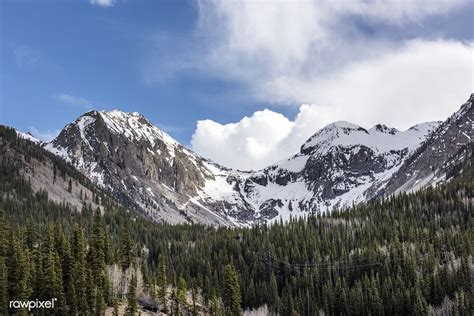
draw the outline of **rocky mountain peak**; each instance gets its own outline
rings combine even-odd
[[[361,127],[355,124],[345,121],[338,121],[327,125],[321,129],[308,139],[301,148],[301,153],[307,153],[310,151],[317,150],[322,151],[327,149],[334,145],[338,144],[339,140],[349,137],[351,137],[351,135],[364,133],[368,134],[368,131]]]
[[[400,131],[395,128],[389,127],[387,125],[383,124],[376,124],[375,126],[368,130],[371,132],[375,132],[386,133],[393,135],[394,135]]]

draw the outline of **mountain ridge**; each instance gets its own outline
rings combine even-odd
[[[314,212],[328,211],[394,193],[399,187],[401,191],[414,189],[399,169],[408,170],[413,156],[427,143],[432,142],[433,136],[446,122],[428,122],[415,125],[403,131],[381,124],[376,124],[368,130],[358,125],[343,121],[331,123],[316,132],[301,147],[298,153],[257,171],[241,171],[224,167],[195,153],[152,124],[149,120],[137,112],[99,111],[93,110],[86,113],[65,127],[53,141],[44,143],[43,147],[70,162],[94,182],[107,189],[124,204],[137,209],[155,220],[173,223],[203,223],[213,225],[248,225],[308,214]],[[466,117],[464,124],[472,121],[472,103],[473,95],[448,121],[459,115],[458,120]],[[438,157],[440,167],[451,155],[447,153]],[[444,150],[454,151],[456,144]],[[451,126],[451,130],[462,127]]]

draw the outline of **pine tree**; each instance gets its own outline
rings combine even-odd
[[[109,294],[109,286],[108,273],[106,264],[107,254],[107,238],[105,224],[103,217],[101,214],[100,209],[97,209],[94,215],[93,221],[92,232],[90,240],[90,249],[91,267],[94,284],[98,287],[98,289],[104,296],[104,300],[108,305],[109,301],[108,292]]]
[[[192,285],[191,289],[192,303],[192,314],[193,316],[197,316],[198,315],[197,306],[197,287],[195,282],[193,282]]]
[[[72,270],[71,272],[78,310],[85,314],[89,309],[88,305],[87,294],[87,270],[86,266],[87,248],[86,242],[83,229],[79,226],[76,226],[73,237],[72,248],[72,255],[73,259]]]
[[[27,259],[23,248],[17,236],[15,236],[12,232],[9,251],[7,256],[8,260],[7,262],[8,288],[9,298],[15,298],[15,300],[27,300],[29,293],[28,274]]]
[[[8,280],[7,267],[5,262],[5,258],[2,256],[0,256],[0,315],[4,314],[5,315],[9,314],[8,313]]]
[[[466,293],[472,293],[472,290],[471,275],[467,256],[463,256],[462,258],[461,256],[461,264],[459,274],[459,281],[458,283],[462,290]]]
[[[211,296],[209,306],[209,308],[211,315],[216,316],[220,316],[222,315],[222,311],[221,306],[219,299],[216,294],[215,290],[213,290]]]
[[[177,297],[178,301],[180,304],[184,304],[186,303],[187,287],[186,282],[184,278],[180,277],[178,283],[178,288]]]
[[[279,299],[278,294],[278,287],[275,275],[272,270],[270,285],[269,300],[269,304],[271,304],[271,306],[277,306],[278,304]]]
[[[419,287],[418,285],[419,284],[415,285],[415,289],[413,297],[413,311],[412,315],[420,316],[422,315],[426,315],[427,313],[428,308],[427,303],[423,296]]]
[[[43,265],[45,278],[47,281],[44,287],[44,294],[48,295],[51,298],[57,299],[57,308],[51,312],[60,315],[65,313],[66,305],[63,284],[63,280],[62,269],[59,254],[58,254],[52,226],[49,225],[43,247],[44,261]]]
[[[133,259],[133,252],[132,254],[133,247],[132,240],[130,234],[130,227],[128,223],[126,223],[124,228],[122,232],[120,246],[120,259],[122,270],[124,271],[128,268],[129,268],[132,263]]]
[[[133,316],[137,313],[138,307],[136,296],[137,284],[137,279],[135,273],[133,273],[130,281],[130,285],[128,289],[127,300],[127,305],[126,314],[129,315]]]
[[[240,284],[239,286],[238,276],[234,266],[231,264],[225,266],[225,271],[223,295],[223,299],[226,312],[226,315],[241,315],[241,307],[240,305],[241,301]]]
[[[161,254],[158,267],[158,273],[157,282],[158,288],[157,295],[158,299],[162,306],[162,310],[166,312],[168,310],[167,303],[167,290],[168,286],[167,277],[167,268],[165,258],[165,256]]]
[[[104,294],[97,288],[96,289],[96,295],[95,314],[98,316],[104,315],[105,311],[106,305],[104,298]]]

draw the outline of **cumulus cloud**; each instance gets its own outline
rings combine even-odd
[[[100,6],[105,7],[113,6],[115,2],[115,0],[90,0],[90,2],[92,5],[96,5]]]
[[[474,53],[474,43],[462,42],[440,36],[434,32],[427,38],[420,37],[413,31],[427,20],[472,6],[467,0],[439,1],[397,1],[304,1],[290,2],[210,1],[199,1],[199,43],[191,55],[183,54],[179,60],[180,71],[186,68],[203,74],[234,81],[246,87],[249,96],[263,104],[301,106],[294,120],[268,110],[260,111],[233,124],[221,124],[208,120],[199,121],[191,142],[194,150],[228,166],[249,169],[261,168],[297,152],[302,143],[320,128],[333,121],[346,120],[368,128],[378,123],[383,123],[403,130],[422,121],[442,120],[455,111],[474,89],[472,57]],[[364,31],[366,26],[390,31],[380,31],[376,37]]]
[[[313,100],[314,104],[300,106],[297,116],[291,120],[278,113],[268,110],[256,112],[250,117],[245,117],[239,123],[221,124],[208,120],[199,121],[191,143],[195,151],[218,162],[231,167],[243,169],[260,169],[296,153],[304,142],[319,129],[334,121],[345,120],[369,128],[378,123],[382,123],[401,129],[426,121],[443,120],[456,111],[474,89],[472,70],[473,45],[447,41],[426,41],[418,40],[409,42],[402,48],[377,58],[351,64],[328,76],[318,77],[308,81],[302,80],[297,77],[279,77],[269,81],[264,90],[265,98],[284,101],[290,100],[295,101]]]
[[[211,120],[206,120],[198,121],[196,130],[191,141],[194,150],[201,154],[225,165],[243,169],[248,169],[257,168],[266,165],[274,160],[276,156],[281,156],[279,144],[290,133],[295,124],[281,114],[266,109],[266,110],[256,112],[250,117],[244,117],[240,122],[222,125]]]
[[[302,105],[293,121],[279,113],[267,109],[255,112],[251,117],[245,117],[236,123],[222,124],[209,120],[198,121],[196,130],[192,137],[192,146],[195,151],[224,165],[243,170],[260,169],[297,152],[301,146],[315,131],[320,122],[330,120],[326,109],[311,105]]]

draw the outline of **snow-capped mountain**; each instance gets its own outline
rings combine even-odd
[[[375,196],[386,184],[392,175],[437,126],[440,122],[432,122],[417,125],[405,131],[400,131],[379,124],[368,130],[347,122],[335,122],[323,128],[306,141],[297,154],[262,170],[246,175],[236,173],[227,175],[227,189],[223,190],[224,182],[214,190],[204,187],[204,192],[208,193],[210,200],[224,201],[232,216],[238,216],[242,208],[246,209],[246,219],[250,214],[257,220],[272,220],[292,216],[299,216],[314,212],[331,210],[335,207],[349,206],[353,203],[363,202]]]
[[[109,191],[123,203],[155,219],[172,223],[187,222],[196,222],[214,225],[244,225],[306,215],[310,212],[329,211],[336,207],[344,207],[390,193],[418,188],[414,184],[433,183],[429,181],[418,181],[419,177],[427,178],[426,161],[435,160],[429,163],[430,168],[446,165],[453,154],[472,140],[472,97],[455,115],[444,122],[430,122],[416,125],[405,131],[400,131],[380,124],[368,129],[346,122],[335,122],[319,130],[302,145],[299,152],[262,170],[251,172],[236,171],[221,166],[196,154],[182,145],[152,124],[140,114],[115,111],[90,111],[65,127],[55,140],[43,145],[46,149],[66,159],[94,182]]]
[[[104,188],[125,205],[137,209],[157,221],[165,220],[171,223],[194,222],[232,225],[231,220],[202,206],[192,199],[208,178],[214,177],[211,171],[218,168],[182,146],[175,140],[152,124],[139,113],[129,113],[116,110],[112,111],[91,111],[84,114],[74,122],[66,126],[53,141],[44,145],[46,149],[64,158],[100,186]]]

